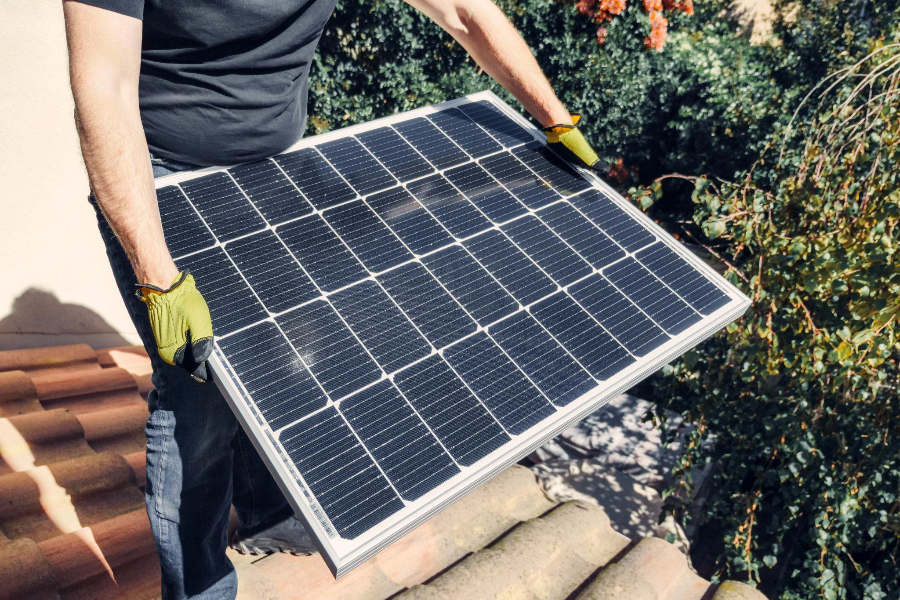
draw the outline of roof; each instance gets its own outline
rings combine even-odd
[[[159,597],[159,567],[140,488],[145,484],[144,424],[148,415],[145,397],[150,390],[149,361],[140,346],[95,351],[85,344],[0,352],[0,599],[61,600],[115,598],[142,600]],[[239,574],[239,598],[259,600],[380,600],[477,599],[582,600],[627,598],[631,600],[759,600],[764,596],[750,587],[731,581],[716,587],[694,573],[677,547],[655,537],[634,541],[614,531],[603,509],[578,500],[558,503],[547,496],[529,469],[514,465],[338,581],[334,580],[321,558],[274,555],[263,558],[230,554]]]

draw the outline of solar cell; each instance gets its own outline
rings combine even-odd
[[[677,334],[699,321],[701,317],[650,272],[634,259],[628,258],[607,268],[603,272],[604,276],[669,333]]]
[[[591,187],[590,183],[562,160],[556,153],[540,143],[532,143],[515,149],[512,154],[518,158],[543,180],[546,184],[564,195],[570,195],[587,189]]]
[[[362,265],[319,215],[314,215],[276,227],[276,232],[318,286],[325,291],[333,291],[364,278],[367,274]]]
[[[361,201],[355,201],[325,211],[322,215],[358,258],[370,271],[377,272],[385,270],[413,258],[412,254],[403,244],[379,219],[372,210]]]
[[[539,178],[513,155],[506,153],[500,153],[481,159],[480,164],[496,179],[505,186],[507,190],[513,194],[530,209],[536,209],[558,200],[561,196]]]
[[[519,305],[497,282],[488,272],[484,269],[460,246],[451,246],[423,258],[423,263],[443,285],[476,320],[480,325],[485,326],[517,310]]]
[[[168,186],[157,190],[157,198],[160,209],[161,220],[167,245],[174,256],[179,256],[209,247],[215,244],[214,238],[195,211],[182,191],[176,186]]]
[[[225,247],[228,254],[267,309],[273,313],[278,313],[318,297],[319,293],[315,286],[291,254],[270,229],[228,243]]]
[[[433,356],[413,365],[396,376],[395,383],[460,466],[470,466],[511,439],[499,424],[441,357]]]
[[[181,183],[181,187],[201,216],[219,241],[224,241],[265,228],[265,223],[229,175],[223,172],[218,172]]]
[[[420,203],[431,212],[448,231],[458,238],[464,238],[491,227],[491,224],[478,209],[453,187],[443,176],[439,174],[409,183],[406,187]]]
[[[379,379],[383,373],[331,306],[325,300],[320,300],[276,317],[276,322],[306,365],[332,400],[337,400]]]
[[[599,190],[591,189],[571,199],[572,204],[611,238],[628,251],[632,252],[655,242],[657,238],[634,218]]]
[[[500,223],[524,214],[528,211],[522,204],[476,163],[469,163],[445,172],[445,176],[455,187],[461,191],[494,223]]]
[[[317,147],[322,154],[329,162],[359,194],[364,196],[396,184],[396,179],[379,162],[376,158],[361,145],[359,141],[351,137],[345,137],[321,144]]]
[[[460,147],[465,149],[465,154],[472,157],[477,158],[503,149],[504,148],[482,129],[476,125],[458,109],[452,108],[428,115],[427,118]]]
[[[406,189],[397,187],[368,197],[366,201],[406,245],[414,252],[418,254],[423,254],[452,243],[453,239],[447,231]]]
[[[424,116],[397,123],[394,127],[408,141],[433,165],[440,170],[468,161],[468,157],[466,153]]]
[[[194,254],[180,258],[175,261],[179,269],[190,271],[194,276],[198,288],[205,296],[209,307],[215,332],[220,336],[265,319],[268,315],[256,295],[251,289],[220,247],[216,247]]]
[[[314,148],[303,148],[298,150],[277,156],[273,159],[283,170],[306,198],[310,199],[315,208],[321,210],[347,201],[356,197],[356,193],[352,189],[325,160],[321,154]]]
[[[421,155],[392,129],[384,127],[360,133],[358,138],[392,175],[401,181],[405,181],[431,173],[435,170]]]
[[[451,366],[506,430],[513,434],[519,434],[555,412],[554,408],[494,342],[483,332],[462,341],[446,351],[445,356]]]
[[[219,346],[252,398],[262,417],[274,429],[280,429],[324,407],[327,402],[326,396],[312,378],[306,367],[274,323],[266,321],[254,325],[220,341]]]
[[[330,300],[347,324],[386,372],[393,372],[429,354],[432,350],[428,343],[376,282],[364,281],[357,285],[347,288],[331,296]]]
[[[524,143],[533,141],[534,137],[527,131],[501,112],[495,105],[487,101],[477,101],[463,104],[458,107],[462,112],[506,147],[512,147]]]
[[[739,315],[749,301],[598,180],[572,168],[535,140],[542,137],[493,95],[483,94],[304,141],[270,160],[206,172],[182,173],[159,181],[157,195],[166,239],[179,267],[191,269],[210,307],[217,340],[211,363],[216,381],[318,542],[333,573],[343,574],[498,470],[522,457],[531,449]]]
[[[502,226],[502,230],[547,273],[562,286],[566,286],[575,281],[593,272],[591,266],[580,257],[557,236],[534,216],[527,216]]]
[[[366,447],[370,448],[373,455],[401,497],[408,500],[415,500],[461,471],[418,415],[389,381],[383,381],[340,403],[340,410]]]
[[[235,181],[268,222],[273,225],[311,213],[313,208],[276,164],[273,160],[267,160],[234,167],[228,170]]]

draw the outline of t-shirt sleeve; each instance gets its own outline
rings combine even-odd
[[[81,3],[105,9],[138,19],[142,19],[144,6],[144,0],[74,0]]]

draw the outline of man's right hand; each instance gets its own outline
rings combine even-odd
[[[207,303],[196,286],[192,275],[184,270],[176,279],[171,286],[165,289],[149,284],[138,284],[137,297],[147,305],[150,323],[157,344],[159,357],[165,362],[179,367],[185,370],[197,381],[204,382],[209,380],[206,363],[213,350],[213,328]]]

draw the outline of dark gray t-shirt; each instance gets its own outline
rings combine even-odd
[[[305,126],[308,74],[315,47],[338,0],[78,0],[85,3],[144,20],[139,94],[141,116],[150,150],[157,157],[200,166],[227,165],[268,157],[287,148],[301,137]]]

